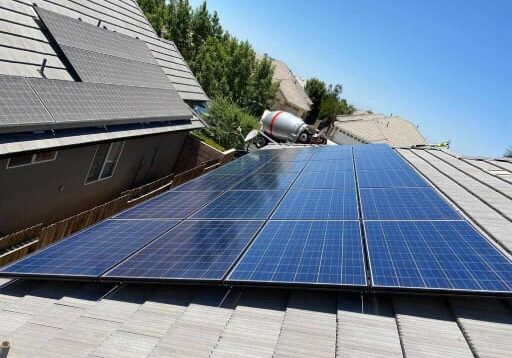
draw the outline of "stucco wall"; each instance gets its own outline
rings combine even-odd
[[[131,139],[126,142],[113,176],[107,179],[85,185],[84,182],[97,147],[97,145],[89,145],[59,150],[56,160],[28,166],[6,169],[8,158],[0,158],[0,233],[9,233],[42,222],[47,224],[77,213],[112,199],[125,190],[171,173],[187,134],[188,133],[171,133]]]

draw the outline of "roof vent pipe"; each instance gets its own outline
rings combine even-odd
[[[0,350],[0,358],[7,358],[8,353],[10,349],[10,344],[8,341],[4,341],[1,343]]]
[[[100,26],[102,22],[101,18],[100,20],[99,18],[97,25],[97,27],[101,27]]]
[[[45,78],[46,78],[45,74],[44,73],[46,67],[47,61],[47,60],[48,59],[44,58],[42,63],[40,69],[38,70],[42,77]],[[1,358],[1,355],[0,357]]]

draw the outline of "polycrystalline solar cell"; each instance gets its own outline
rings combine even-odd
[[[350,190],[346,191],[340,190],[291,190],[286,195],[272,216],[272,219],[284,219],[288,220],[292,219],[327,220],[355,220],[359,219],[356,194],[355,190]]]
[[[146,63],[123,58],[106,55],[101,53],[88,51],[66,46],[60,46],[63,52],[83,82],[87,82],[111,84],[168,89],[175,89],[159,65]]]
[[[357,173],[358,183],[360,188],[379,188],[410,187],[428,187],[427,182],[416,173],[413,169],[409,168],[410,169],[399,169],[377,170],[358,170]]]
[[[120,264],[106,274],[105,277],[175,280],[187,279],[192,280],[221,280],[261,226],[264,221],[185,221],[136,254]]]
[[[296,180],[292,188],[297,190],[306,189],[335,189],[354,190],[355,184],[354,174],[352,171],[326,172],[325,173],[319,172],[311,172],[303,171],[301,175]]]
[[[379,188],[377,189],[360,189],[361,203],[361,207],[363,218],[369,220],[457,220],[461,219],[460,215],[442,198],[432,188]]]
[[[317,161],[336,160],[352,160],[353,156],[352,157],[352,152],[349,150],[341,150],[337,151],[331,150],[320,150],[313,156],[311,160]]]
[[[114,218],[123,219],[184,219],[217,197],[221,192],[206,192],[171,191],[157,197],[144,202],[119,214]]]
[[[296,173],[274,173],[270,174],[255,174],[248,176],[233,188],[233,190],[279,190],[288,189],[296,178],[298,174]]]
[[[185,183],[175,188],[176,191],[225,191],[229,189],[239,182],[244,179],[244,175],[220,175],[213,171],[212,173],[205,175],[199,177]]]
[[[140,40],[86,23],[73,18],[55,13],[44,9],[40,7],[35,7],[37,13],[56,41],[60,45],[64,45],[91,51],[153,64],[158,64],[146,44]]]
[[[271,157],[270,160],[274,161],[291,162],[297,162],[306,161],[310,160],[313,154],[312,152],[304,152],[296,150],[297,151],[291,152],[280,153],[276,155]],[[281,149],[276,151],[281,152]]]
[[[376,170],[399,169],[409,169],[410,167],[406,162],[395,154],[383,154],[382,155],[376,154],[361,156],[362,157],[355,156],[355,162],[356,170]]]
[[[23,77],[9,76],[0,75],[0,125],[3,127],[13,127],[37,125],[44,125],[53,124],[54,122],[32,89]]]
[[[372,284],[377,287],[391,287],[492,292],[512,292],[512,262],[502,254],[465,221],[408,221],[402,222],[364,222],[371,270]]]
[[[255,173],[294,173],[298,173],[303,169],[307,162],[298,161],[298,162],[287,161],[289,162],[269,162],[262,165]]]
[[[238,174],[247,175],[252,173],[256,171],[264,162],[253,158],[247,159],[244,157],[241,158],[233,161],[226,164],[222,165],[213,172],[216,174]]]
[[[230,191],[226,192],[214,201],[192,216],[193,219],[266,219],[275,207],[285,192],[277,189],[276,191]]]
[[[324,173],[330,171],[352,171],[354,170],[352,158],[348,159],[333,160],[317,161],[310,161],[306,166],[304,172],[322,172]]]
[[[82,122],[108,122],[109,124],[160,120],[190,119],[192,115],[190,109],[181,99],[176,91],[132,86],[122,86],[103,84],[31,78],[27,80],[36,91],[42,101],[57,123]]]
[[[266,283],[326,285],[357,286],[366,286],[366,279],[359,221],[269,221],[255,239],[238,264],[228,277],[228,281],[240,282],[244,281]]]
[[[18,276],[62,276],[97,277],[107,270],[174,226],[179,221],[165,220],[107,220],[73,235],[68,238],[23,259],[3,268],[0,273]]]

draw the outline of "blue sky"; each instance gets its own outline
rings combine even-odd
[[[512,20],[512,1],[504,0],[449,0],[407,1],[403,0],[303,1],[281,0],[208,0],[208,8],[218,11],[223,27],[241,39],[248,39],[256,50],[285,61],[298,74],[305,78],[317,77],[328,83],[343,83],[345,97],[358,108],[371,110],[377,113],[400,115],[416,123],[430,142],[452,141],[452,149],[462,154],[482,156],[501,156],[507,146],[512,146]],[[202,1],[190,0],[193,7]]]

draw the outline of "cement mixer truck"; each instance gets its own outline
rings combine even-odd
[[[325,133],[319,131],[308,125],[300,118],[290,113],[283,111],[271,111],[265,110],[260,120],[261,124],[260,130],[251,132],[246,138],[246,142],[253,141],[258,148],[263,147],[271,141],[280,142],[307,144],[327,144],[327,139]]]

